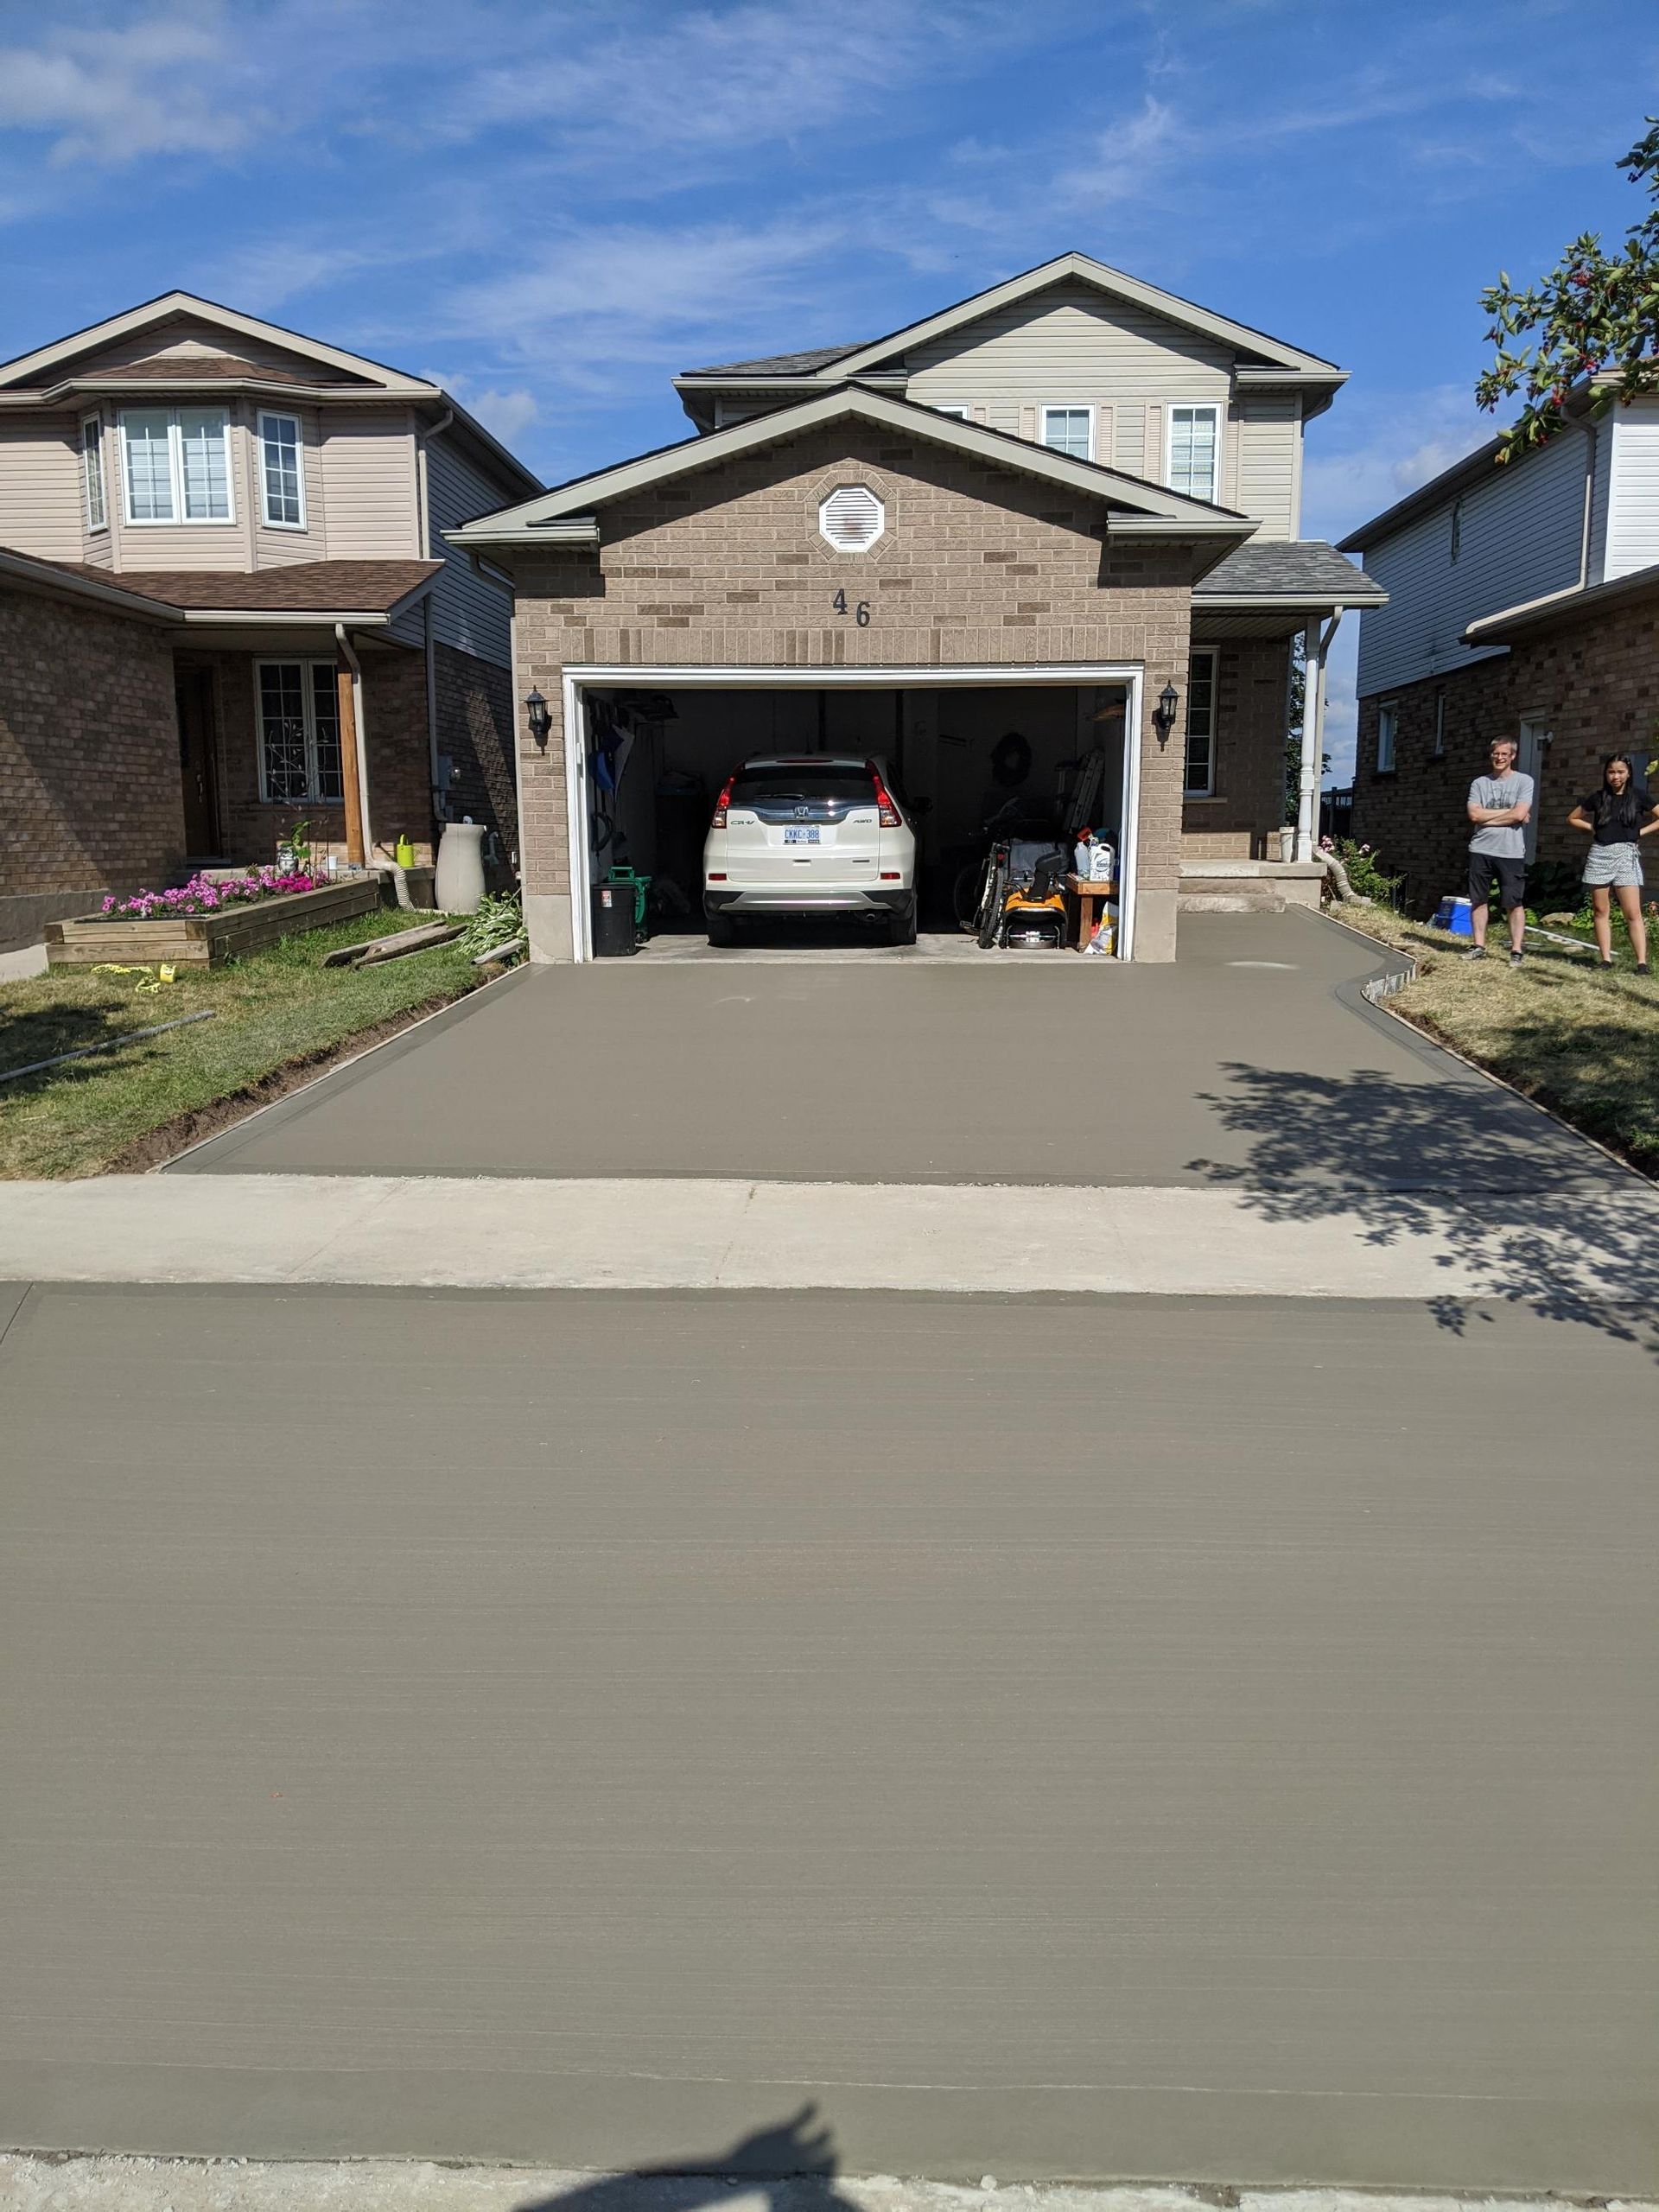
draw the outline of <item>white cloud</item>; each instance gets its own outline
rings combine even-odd
[[[53,162],[115,165],[159,154],[229,155],[265,124],[260,106],[245,96],[226,98],[225,75],[240,73],[216,10],[168,10],[123,27],[55,24],[37,45],[0,47],[0,126],[49,135]]]
[[[522,386],[511,390],[487,388],[474,392],[468,390],[462,401],[467,410],[508,446],[539,419],[540,406],[533,393]],[[458,387],[470,380],[451,377],[446,385],[458,397],[463,397]]]

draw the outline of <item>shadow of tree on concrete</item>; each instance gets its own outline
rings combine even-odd
[[[834,2185],[840,2163],[831,2129],[819,2120],[817,2106],[810,2101],[787,2120],[759,2130],[712,2152],[600,2177],[566,2192],[523,2205],[518,2212],[695,2212],[696,2208],[725,2201],[734,2182],[746,2183],[745,2195],[760,2188],[768,2199],[769,2212],[860,2212]]]
[[[1223,1129],[1249,1141],[1244,1161],[1190,1160],[1188,1169],[1237,1191],[1241,1202],[1265,1220],[1284,1224],[1347,1219],[1359,1242],[1381,1249],[1421,1236],[1441,1246],[1434,1263],[1457,1276],[1459,1287],[1430,1302],[1440,1325],[1462,1334],[1486,1301],[1524,1303],[1540,1313],[1638,1345],[1659,1360],[1659,1195],[1644,1179],[1548,1122],[1508,1096],[1469,1084],[1412,1082],[1370,1068],[1330,1077],[1225,1063],[1229,1092],[1201,1095]]]

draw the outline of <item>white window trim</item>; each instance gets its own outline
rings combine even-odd
[[[973,421],[972,410],[968,404],[960,403],[933,403],[933,410],[947,417],[966,421]]]
[[[185,511],[182,443],[179,407],[136,407],[121,411],[118,426],[121,455],[124,525],[131,528],[228,528],[237,525],[232,415],[228,408],[190,404],[185,411],[220,414],[225,423],[227,513],[221,517],[187,517]],[[170,518],[137,517],[132,512],[131,483],[127,462],[126,425],[129,414],[165,414],[168,418],[170,487],[174,512]]]
[[[92,410],[79,417],[80,454],[84,518],[88,535],[108,532],[110,526],[109,494],[105,454],[106,429],[100,411]],[[98,454],[96,479],[100,514],[95,521],[92,509],[92,493],[94,478],[90,468],[86,437],[89,428],[95,428],[98,433]]]
[[[1187,801],[1211,800],[1217,797],[1218,649],[1198,648],[1190,651],[1186,715],[1183,717],[1182,735],[1183,800]],[[1202,659],[1210,664],[1210,728],[1207,734],[1208,753],[1208,777],[1204,785],[1188,785],[1186,779],[1190,733],[1186,726],[1191,712],[1191,683],[1190,664]]]
[[[264,804],[344,806],[344,763],[342,759],[342,794],[339,798],[321,794],[317,770],[315,711],[313,670],[322,666],[337,674],[337,664],[323,657],[265,655],[253,663],[254,729],[260,801]],[[307,760],[307,791],[302,798],[273,798],[269,788],[263,721],[263,671],[267,667],[299,667],[302,670],[302,700]],[[341,742],[344,747],[345,734],[342,726]]]
[[[1088,452],[1083,458],[1091,462],[1096,459],[1096,412],[1094,404],[1081,401],[1064,401],[1043,404],[1038,410],[1039,442],[1049,450],[1065,452],[1068,449],[1049,447],[1047,435],[1048,416],[1054,413],[1072,414],[1082,412],[1088,419]]]
[[[305,478],[305,450],[304,423],[300,416],[286,410],[262,409],[257,411],[255,433],[257,453],[260,524],[264,529],[303,532],[308,528]],[[299,506],[298,521],[276,520],[271,518],[266,475],[264,424],[268,422],[291,423],[295,429]]]
[[[1397,772],[1399,707],[1397,698],[1379,702],[1375,764],[1375,772],[1379,774]],[[1385,760],[1382,755],[1382,743],[1385,715],[1388,719],[1389,738],[1389,758]]]
[[[1219,504],[1224,468],[1224,409],[1218,401],[1177,398],[1167,401],[1165,410],[1165,441],[1164,485],[1173,490],[1173,468],[1174,416],[1177,410],[1209,412],[1214,421],[1214,477],[1209,499],[1211,504]],[[1184,493],[1180,496],[1199,496]]]

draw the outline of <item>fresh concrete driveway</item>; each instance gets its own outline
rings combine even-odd
[[[1356,982],[1377,967],[1376,949],[1313,916],[1189,915],[1173,969],[1084,962],[1072,956],[977,966],[600,963],[580,969],[526,971],[196,1151],[181,1171],[473,1177],[715,1177],[786,1180],[1172,1185],[1222,1182],[1508,1190],[1617,1177],[1600,1154],[1364,1004]]]
[[[1494,1308],[1452,1334],[1412,1303],[278,1292],[47,1289],[0,1306],[6,1445],[0,1479],[0,2114],[14,2144],[255,2155],[410,2154],[601,2167],[700,2158],[814,2100],[853,2172],[1147,2177],[1638,2193],[1659,2170],[1653,1993],[1659,1973],[1659,1625],[1650,1367],[1618,1336]]]

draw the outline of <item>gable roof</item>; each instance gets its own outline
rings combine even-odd
[[[436,395],[441,388],[428,381],[182,290],[173,290],[0,365],[0,389],[16,385],[57,365],[66,365],[101,346],[184,317],[210,322],[237,335],[273,345],[336,373],[316,381],[335,381],[341,374],[353,381],[363,380],[388,393]]]
[[[537,477],[439,385],[189,293],[175,289],[0,365],[0,408],[60,404],[72,392],[106,391],[137,383],[156,387],[241,385],[254,391],[271,385],[308,393],[325,393],[329,401],[401,398],[430,411],[448,410],[456,423],[508,482],[533,486]],[[191,356],[77,371],[75,365],[98,348],[180,320],[209,324],[232,336],[276,347],[316,367],[310,379],[284,365],[247,362],[228,354]]]
[[[1346,379],[1346,372],[1324,358],[1306,352],[1074,251],[1059,256],[877,340],[855,346],[780,355],[690,372],[675,380],[677,386],[700,379],[820,374],[833,365],[838,380],[878,368],[897,353],[929,341],[1068,279],[1079,282],[1107,296],[1142,308],[1173,323],[1230,345],[1294,383],[1305,380],[1332,390]]]
[[[868,422],[1084,494],[1122,512],[1107,525],[1116,533],[1243,542],[1258,528],[1252,518],[1132,476],[860,385],[842,384],[733,426],[676,443],[558,486],[534,499],[448,533],[448,543],[464,549],[516,543],[597,543],[600,531],[593,508],[688,473],[716,468],[724,461],[826,423],[848,419]]]
[[[1386,605],[1389,594],[1326,542],[1310,540],[1254,540],[1233,550],[1193,587],[1194,607],[1224,602],[1234,609],[1306,600],[1310,604],[1339,603],[1349,608]]]

